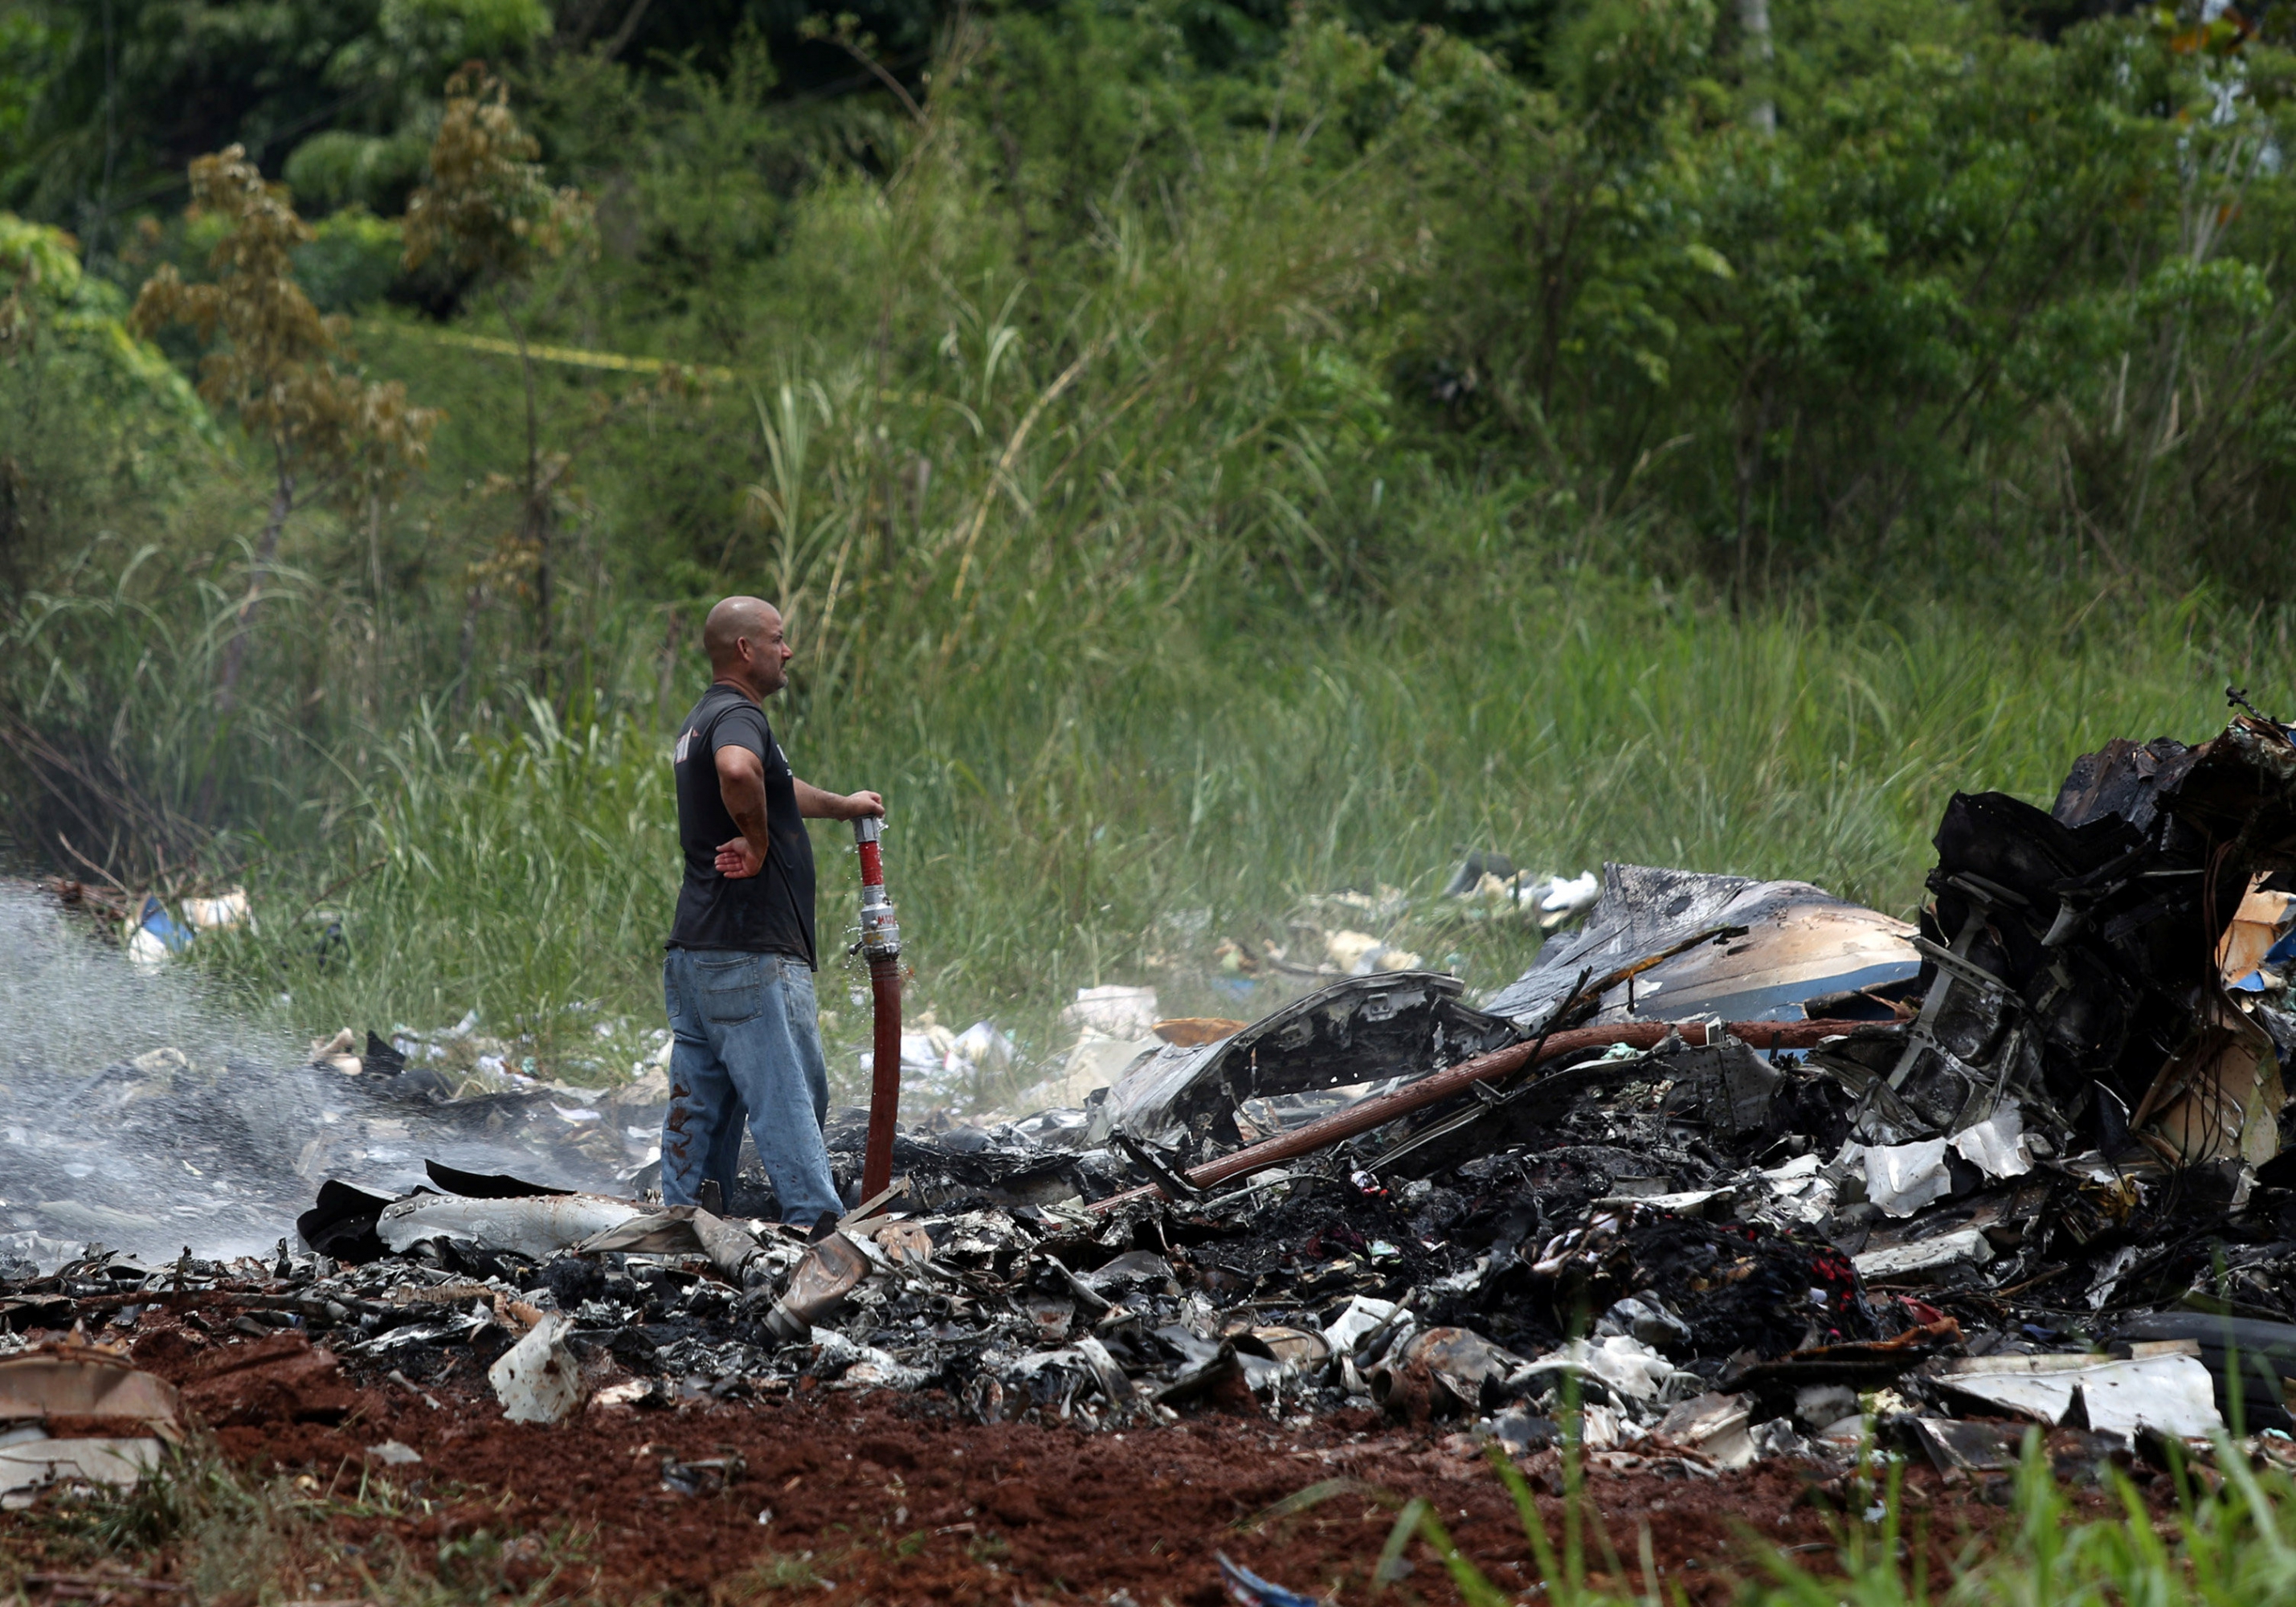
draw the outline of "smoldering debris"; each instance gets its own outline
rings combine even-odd
[[[454,1373],[488,1381],[507,1414],[542,1423],[594,1412],[727,1408],[803,1390],[933,1392],[971,1416],[1106,1429],[1208,1410],[1292,1416],[1353,1407],[1473,1431],[1535,1463],[1567,1436],[1616,1464],[1702,1478],[1776,1455],[1844,1465],[1875,1440],[1960,1471],[2002,1466],[2027,1423],[2079,1432],[2103,1455],[2158,1455],[2237,1422],[2267,1455],[2294,1430],[2279,1381],[2296,1349],[2296,1169],[2280,1152],[2283,1046],[2296,1043],[2296,732],[2247,715],[2206,744],[2118,744],[2079,760],[2050,812],[1997,795],[1955,797],[1939,828],[1931,906],[1909,927],[1808,886],[1611,865],[1579,931],[1558,932],[1524,978],[1478,1002],[1444,975],[1412,968],[1341,976],[1274,1013],[1141,1048],[1091,1105],[899,1136],[895,1190],[860,1204],[818,1242],[771,1224],[755,1191],[715,1210],[659,1206],[634,1188],[434,1164],[415,1180],[325,1177],[288,1248],[239,1262],[90,1252],[44,1277],[23,1267],[0,1288],[0,1322],[24,1336],[163,1306],[221,1334],[303,1329],[355,1370],[419,1390]],[[863,1123],[843,1112],[830,1132],[842,1170],[854,1169]]]
[[[421,1181],[426,1156],[482,1172],[516,1170],[567,1187],[628,1193],[654,1153],[668,1082],[658,1069],[611,1092],[537,1079],[503,1065],[471,1020],[445,1034],[367,1034],[306,1045],[285,1043],[210,1007],[192,977],[86,939],[34,889],[0,881],[0,1080],[9,1104],[0,1121],[0,1257],[50,1267],[78,1257],[91,1240],[142,1256],[171,1257],[189,1243],[213,1256],[268,1248],[310,1203],[313,1185],[333,1176],[395,1197]]]

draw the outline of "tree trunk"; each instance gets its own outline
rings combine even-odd
[[[496,305],[515,336],[521,358],[526,408],[527,452],[521,535],[536,553],[537,630],[534,681],[537,696],[549,696],[554,581],[551,523],[545,488],[542,484],[539,467],[537,403],[535,373],[522,325],[513,317],[498,285],[495,291]]]
[[[1774,47],[1767,0],[1739,0],[1739,17],[1743,36],[1748,79],[1755,93],[1749,111],[1749,121],[1761,135],[1771,135],[1775,132],[1775,109],[1768,80],[1774,60]]]
[[[380,628],[383,603],[383,585],[382,566],[380,547],[380,496],[370,490],[367,513],[368,538],[372,590],[377,624]]]
[[[468,709],[479,618],[484,600],[484,587],[473,584],[467,592],[458,644],[458,668],[455,679],[455,710],[457,720],[461,719]]]

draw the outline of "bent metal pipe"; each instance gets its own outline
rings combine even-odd
[[[1507,1077],[1529,1066],[1588,1049],[1624,1044],[1644,1049],[1655,1047],[1670,1033],[1680,1033],[1686,1045],[1702,1046],[1710,1041],[1708,1023],[1647,1021],[1577,1029],[1517,1044],[1450,1067],[1392,1093],[1370,1098],[1283,1134],[1221,1157],[1184,1174],[1185,1181],[1200,1190],[1316,1152],[1458,1094],[1472,1085]],[[1793,1021],[1745,1021],[1723,1024],[1720,1030],[1759,1048],[1807,1049],[1868,1023],[1841,1019]],[[1101,1211],[1167,1193],[1153,1183],[1094,1203],[1086,1209]]]

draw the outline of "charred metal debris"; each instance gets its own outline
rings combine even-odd
[[[691,1407],[815,1389],[936,1391],[965,1414],[1110,1427],[1216,1406],[1284,1416],[1359,1405],[1417,1423],[1448,1420],[1533,1455],[1574,1423],[1592,1453],[1696,1475],[1776,1455],[1846,1458],[1875,1438],[1963,1471],[2007,1465],[2027,1423],[2073,1429],[2105,1455],[2233,1427],[2268,1455],[2296,1447],[2296,1154],[2283,1155],[2283,1057],[2296,1046],[2296,731],[2247,713],[2204,744],[2115,742],[2077,761],[2050,810],[1988,792],[1950,800],[1918,927],[1810,887],[1613,864],[1580,928],[1555,931],[1524,977],[1473,1004],[1454,977],[1413,969],[1350,976],[1217,1040],[1144,1052],[1082,1107],[898,1139],[895,1184],[816,1242],[767,1224],[763,1195],[684,1209],[430,1166],[429,1188],[394,1197],[332,1178],[270,1259],[150,1265],[96,1251],[47,1276],[20,1264],[0,1288],[0,1316],[16,1334],[120,1322],[157,1303],[218,1331],[308,1330],[354,1369],[418,1392],[457,1369],[484,1373],[512,1417],[552,1422],[582,1411]],[[832,1126],[842,1170],[857,1169],[857,1111]]]

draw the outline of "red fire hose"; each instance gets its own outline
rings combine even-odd
[[[894,906],[886,895],[880,843],[883,823],[879,817],[864,817],[853,822],[862,881],[861,934],[857,948],[867,959],[871,974],[873,1013],[873,1086],[861,1194],[865,1201],[882,1193],[891,1183],[892,1144],[897,1127],[901,1050],[900,936]]]

